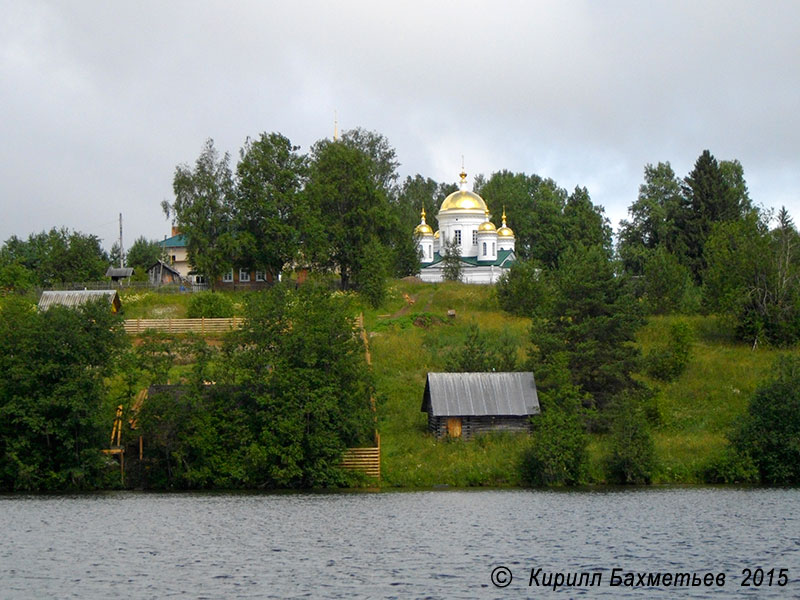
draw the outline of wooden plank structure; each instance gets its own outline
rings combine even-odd
[[[243,317],[227,318],[159,319],[129,319],[124,321],[124,327],[127,334],[132,335],[139,335],[150,329],[170,333],[186,333],[191,332],[203,334],[215,334],[224,333],[243,326]]]
[[[375,447],[359,447],[346,449],[343,455],[341,465],[342,469],[361,472],[368,476],[379,480],[381,475],[380,456],[380,437],[377,431],[375,433]]]

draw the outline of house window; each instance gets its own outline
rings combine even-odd
[[[222,281],[226,283],[230,283],[233,282],[233,271],[232,269],[230,270],[224,274],[223,273]]]
[[[475,245],[477,244],[477,230],[473,230],[472,233],[472,244]]]
[[[455,229],[454,234],[455,243],[460,245],[461,243],[461,230],[456,230]]]
[[[250,272],[244,269],[240,269],[239,274],[239,281],[242,282],[249,282],[250,280]]]
[[[262,271],[257,270],[255,273],[255,278],[257,282],[265,282],[266,280],[266,272],[262,270]]]
[[[483,247],[482,245],[483,251],[483,252],[484,257],[487,253],[487,243],[485,242],[483,242]]]
[[[176,261],[176,255],[171,255],[171,264],[174,264]]]
[[[202,275],[196,275],[194,281],[197,284],[205,284],[205,277]]]

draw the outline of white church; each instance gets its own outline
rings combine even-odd
[[[516,259],[514,233],[506,224],[505,208],[502,217],[502,226],[498,229],[491,221],[491,216],[485,201],[477,194],[466,189],[467,175],[462,169],[460,189],[445,198],[437,215],[439,230],[434,233],[431,227],[426,223],[424,206],[421,213],[421,221],[414,231],[418,244],[421,260],[420,278],[425,282],[440,282],[444,280],[443,254],[448,243],[453,243],[460,250],[461,280],[466,283],[483,284],[494,284],[511,266]]]

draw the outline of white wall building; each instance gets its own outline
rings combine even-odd
[[[461,267],[461,280],[467,283],[494,284],[515,260],[515,241],[513,231],[506,225],[505,210],[502,217],[502,227],[498,230],[490,219],[491,215],[485,202],[479,195],[466,189],[466,173],[462,171],[460,190],[449,195],[443,202],[437,215],[440,230],[434,233],[425,220],[425,212],[423,207],[420,223],[415,229],[421,260],[420,278],[427,282],[443,281],[443,257],[450,243],[460,255]]]

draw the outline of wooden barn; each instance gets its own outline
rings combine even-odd
[[[530,417],[540,413],[540,409],[533,372],[480,372],[476,373],[428,373],[421,410],[428,413],[428,430],[439,438],[447,436],[457,438],[469,439],[476,434],[493,431],[530,432]]]
[[[159,260],[147,269],[148,279],[152,285],[158,285],[178,283],[179,284],[184,282],[184,279],[178,270],[169,264],[161,260]]]
[[[121,302],[118,294],[116,290],[78,290],[74,291],[43,291],[38,303],[39,310],[46,310],[53,306],[58,305],[70,307],[75,307],[101,299],[105,300],[110,304],[111,312],[116,313],[121,310]]]

